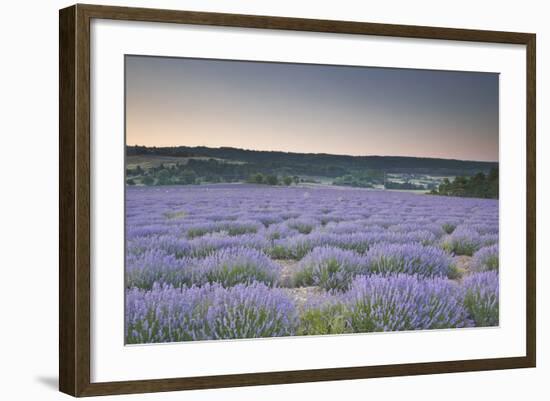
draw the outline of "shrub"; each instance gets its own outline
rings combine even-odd
[[[415,274],[424,277],[435,277],[433,276],[447,277],[450,273],[453,262],[452,257],[442,250],[432,246],[425,246],[413,243],[409,244],[393,244],[382,243],[374,245],[368,252],[366,258],[368,268],[371,273],[380,274],[394,274],[398,273]]]
[[[441,226],[437,224],[424,222],[411,222],[407,223],[402,223],[388,227],[389,231],[408,234],[406,233],[425,232],[429,232],[435,235],[435,237],[441,237],[445,232]]]
[[[482,245],[481,238],[477,231],[472,230],[465,227],[459,227],[443,242],[443,248],[449,252],[452,252],[458,255],[463,255],[472,256]]]
[[[286,224],[282,223],[278,223],[276,224],[272,224],[265,230],[265,234],[269,240],[277,240],[289,237],[289,236],[293,236],[298,234],[297,230],[289,228]]]
[[[445,233],[450,234],[455,230],[457,223],[451,222],[446,222],[442,224],[441,227]]]
[[[209,222],[190,225],[187,229],[187,238],[192,239],[203,236],[210,233],[223,232],[231,236],[236,236],[246,234],[254,234],[263,226],[253,221],[221,221],[219,222]]]
[[[154,283],[168,283],[176,286],[191,285],[191,278],[189,268],[190,261],[187,259],[178,259],[160,250],[153,249],[147,251],[140,255],[136,255],[128,254],[126,258],[125,284],[127,288],[134,287],[145,289],[151,289]]]
[[[481,242],[481,246],[483,247],[498,244],[499,240],[499,234],[489,233],[480,236]]]
[[[164,235],[169,235],[169,230],[166,225],[158,224],[151,224],[147,225],[144,225],[128,227],[126,229],[126,235],[127,239],[131,239],[139,237],[159,236]]]
[[[219,231],[219,225],[213,222],[207,222],[205,223],[193,224],[187,228],[187,238],[191,239],[203,236],[203,235],[214,232]]]
[[[274,240],[272,245],[268,253],[274,258],[279,258],[281,259],[286,258],[297,259],[297,260],[301,259],[315,247],[318,242],[316,234],[306,235],[302,234],[288,237],[278,240]]]
[[[222,233],[215,233],[211,234],[208,234],[190,241],[189,241],[186,255],[193,257],[206,257],[219,250],[226,248],[245,247],[258,250],[266,249],[268,246],[268,241],[262,235],[256,234],[246,234],[238,236],[232,236]]]
[[[190,241],[182,239],[178,239],[176,236],[170,235],[158,235],[160,236],[137,237],[128,240],[126,249],[127,255],[140,255],[150,250],[162,251],[167,254],[171,254],[178,258],[183,258],[191,253],[191,248]]]
[[[246,234],[253,234],[258,232],[263,226],[256,222],[252,221],[242,221],[238,222],[230,222],[226,223],[221,227],[221,231],[225,231],[231,236],[236,236]]]
[[[155,284],[151,291],[145,291],[135,288],[126,291],[125,334],[126,343],[131,344],[187,341],[200,340],[229,339],[285,336],[295,334],[297,323],[297,315],[292,301],[280,289],[272,289],[260,283],[254,283],[248,286],[242,284],[229,288],[225,288],[218,284],[179,289],[171,286],[162,286]]]
[[[316,335],[339,334],[349,332],[346,318],[348,313],[346,305],[334,296],[323,296],[309,302],[300,314],[300,321],[297,332],[298,335]]]
[[[374,242],[378,243],[382,242],[393,243],[419,243],[423,245],[430,245],[434,243],[437,238],[435,234],[429,231],[425,230],[418,231],[414,231],[405,233],[399,233],[391,232],[383,233],[379,234],[379,238]]]
[[[289,249],[284,246],[285,245],[274,244],[269,248],[267,252],[269,256],[275,259],[283,259],[292,258],[292,256]]]
[[[348,323],[353,332],[366,332],[452,328],[469,326],[467,312],[462,304],[459,287],[455,282],[441,278],[427,279],[421,279],[416,276],[400,274],[391,276],[359,276],[353,282],[349,292],[344,295],[349,312]]]
[[[346,290],[354,276],[360,273],[366,273],[364,258],[352,251],[325,246],[316,248],[301,260],[292,278],[293,286],[305,286],[314,285],[319,286],[327,290]]]
[[[198,285],[209,283],[219,283],[226,287],[235,285],[241,283],[245,283],[249,284],[255,281],[261,282],[270,285],[276,284],[279,280],[281,271],[281,267],[273,261],[262,252],[255,249],[240,247],[235,248],[224,248],[203,259],[196,260],[191,268],[192,282]]]
[[[266,227],[268,227],[274,224],[280,223],[282,220],[282,218],[276,214],[268,213],[262,213],[260,214],[254,214],[253,216],[249,216],[254,220],[258,221],[261,223]]]
[[[475,273],[465,278],[462,283],[464,292],[464,304],[468,312],[475,323],[478,327],[497,326],[499,323],[499,277],[497,272],[493,270],[485,272]]]
[[[486,223],[478,223],[471,225],[470,224],[470,228],[476,231],[481,235],[492,234],[497,234],[499,233],[499,229],[498,220],[497,222],[491,223],[492,222]]]
[[[155,181],[154,178],[148,175],[147,175],[143,177],[142,176],[141,180],[143,184],[147,186],[152,185],[153,185]]]
[[[301,234],[309,234],[315,228],[320,225],[319,221],[311,218],[305,218],[301,218],[289,219],[286,223],[289,228],[297,230]]]
[[[490,246],[479,249],[473,256],[472,262],[472,266],[473,270],[478,272],[492,270],[498,270],[499,266],[499,248],[498,243]]]
[[[365,231],[364,225],[351,221],[347,221],[343,222],[329,222],[324,226],[325,231],[334,234],[352,234],[358,232]]]
[[[264,182],[269,185],[277,185],[279,184],[279,180],[277,176],[273,175],[267,175]]]
[[[383,242],[394,243],[404,243],[417,242],[426,245],[433,243],[436,239],[435,235],[428,231],[421,231],[405,233],[378,231],[369,232],[371,231],[344,234],[338,234],[319,231],[315,231],[308,235],[302,234],[296,235],[274,240],[268,252],[273,258],[289,258],[300,260],[312,250],[316,247],[329,246],[354,251],[361,254],[367,252],[369,248],[375,244]]]

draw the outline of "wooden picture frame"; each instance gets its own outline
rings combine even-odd
[[[59,391],[75,396],[86,396],[229,387],[399,376],[534,367],[536,362],[536,312],[535,239],[536,233],[535,132],[536,110],[535,102],[536,38],[535,34],[337,21],[134,8],[88,5],[79,4],[60,10],[59,19],[60,38],[59,113],[60,132],[59,209],[60,236],[59,241],[60,268],[59,275]],[[482,42],[526,45],[527,94],[526,116],[527,148],[527,201],[526,320],[526,356],[513,357],[358,367],[353,367],[194,377],[95,383],[90,380],[91,347],[90,319],[90,127],[90,20],[97,19],[156,22],[316,32]]]

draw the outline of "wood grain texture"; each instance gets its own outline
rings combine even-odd
[[[59,300],[60,333],[59,342],[59,386],[61,391],[74,396],[84,396],[275,384],[458,372],[534,367],[536,362],[536,274],[535,270],[536,168],[535,160],[536,82],[536,39],[534,34],[353,22],[164,10],[88,5],[79,5],[60,10],[59,22],[60,36],[60,95],[59,110],[60,136],[59,253],[60,257]],[[527,293],[526,356],[522,357],[342,368],[197,377],[96,383],[90,383],[90,99],[90,18],[270,29],[430,39],[520,44],[526,46],[527,52],[527,241]]]
[[[60,12],[59,53],[59,149],[60,158],[59,163],[59,360],[59,390],[73,395],[76,389],[74,377],[76,366],[74,355],[76,348],[76,338],[75,325],[76,321],[75,254],[75,168],[74,164],[75,156],[75,122],[76,116],[74,112],[76,99],[75,80],[75,37],[73,33],[75,29],[75,6]]]
[[[527,95],[526,99],[527,103],[526,109],[527,115],[526,127],[527,141],[527,198],[526,202],[527,208],[526,235],[526,271],[526,295],[527,293],[526,311],[527,357],[532,367],[536,367],[536,35],[531,35],[527,43],[526,56],[527,71],[526,80]]]

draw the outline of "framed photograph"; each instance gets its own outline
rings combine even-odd
[[[85,5],[77,5],[60,10],[60,391],[76,396],[133,393],[533,367],[536,361],[535,276],[535,34]]]

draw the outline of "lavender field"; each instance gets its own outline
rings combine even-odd
[[[245,338],[495,326],[499,324],[498,200],[448,197],[399,192],[316,186],[277,186],[235,184],[126,187],[126,306],[125,311],[126,343],[133,344]]]

